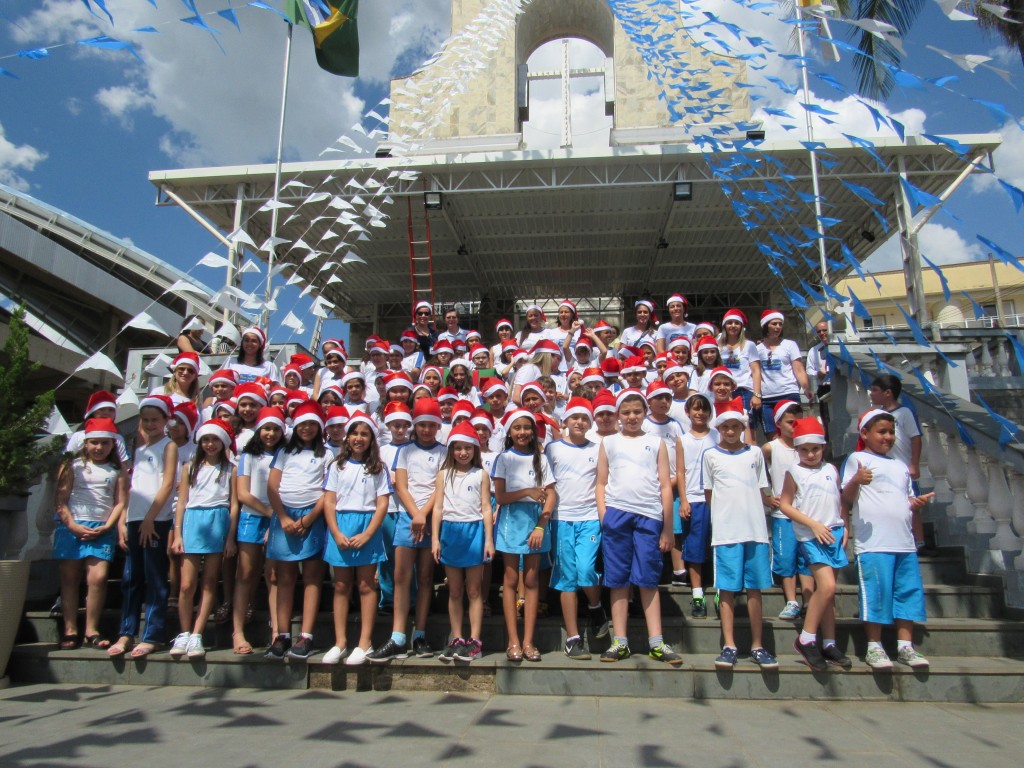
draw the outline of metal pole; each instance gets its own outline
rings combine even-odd
[[[287,29],[280,115],[276,159],[273,201],[277,203],[279,198],[287,98],[293,24],[288,23]],[[269,303],[272,297],[272,279],[276,250],[275,240],[277,235],[278,211],[276,205],[271,212],[271,247],[268,257],[268,269],[264,302]],[[261,325],[269,338],[269,310],[265,305],[261,318]]]
[[[993,254],[989,252],[988,259],[995,296],[996,312],[998,324],[1003,326],[1004,312],[1004,307]]]
[[[237,241],[233,241],[229,247],[227,272],[225,285],[233,288],[238,281],[238,271],[240,264],[240,253],[242,249]],[[241,227],[244,217],[245,184],[240,182],[237,186],[233,227],[232,231],[236,231]],[[226,308],[222,316],[222,323],[226,325],[230,318],[230,314]]]
[[[900,231],[902,256],[906,290],[910,303],[911,313],[916,321],[923,329],[930,322],[923,286],[922,266],[917,235],[910,230],[910,222],[913,216],[912,207],[902,184],[897,182],[896,212]],[[899,155],[897,160],[900,179],[908,180],[904,155]]]

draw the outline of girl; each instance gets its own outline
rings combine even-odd
[[[323,411],[331,407],[342,406],[345,399],[345,396],[339,383],[331,383],[322,387],[316,401]],[[296,407],[304,402],[309,402],[306,398],[297,397],[295,398],[290,398],[287,402],[289,416]]]
[[[635,325],[624,330],[619,339],[619,346],[637,346],[641,339],[647,338],[653,341],[657,331],[654,316],[654,305],[652,301],[645,299],[641,299],[635,302]]]
[[[211,374],[209,381],[209,387],[212,394],[204,400],[201,414],[204,422],[214,417],[213,408],[218,401],[229,399],[238,381],[238,373],[230,369],[221,369]]]
[[[225,367],[233,370],[238,373],[240,383],[253,382],[262,377],[272,381],[281,381],[280,375],[276,365],[264,358],[267,342],[266,334],[261,328],[251,327],[243,331],[237,359],[228,362]]]
[[[449,437],[446,457],[437,475],[432,524],[433,545],[432,552],[435,561],[444,565],[449,589],[448,609],[451,626],[451,642],[438,658],[444,662],[455,660],[470,662],[482,655],[483,587],[482,577],[485,563],[490,561],[494,554],[489,478],[482,469],[480,441],[472,424],[464,422],[454,428]],[[463,592],[469,600],[470,634],[463,640]]]
[[[377,427],[366,414],[355,414],[348,423],[346,440],[337,458],[331,463],[324,486],[324,505],[328,535],[324,557],[325,561],[334,568],[334,616],[335,644],[324,656],[323,663],[336,664],[344,658],[347,666],[362,665],[372,648],[371,644],[377,605],[374,584],[377,565],[386,559],[382,526],[387,511],[391,488],[386,470],[380,459],[376,437]],[[353,575],[358,581],[361,621],[359,645],[347,654],[347,622]]]
[[[274,407],[265,407],[259,411],[254,433],[240,452],[235,485],[235,494],[240,507],[237,529],[238,556],[237,561],[237,576],[234,591],[233,630],[233,645],[235,654],[246,655],[253,653],[253,648],[245,636],[245,624],[251,620],[253,599],[256,585],[256,577],[262,565],[266,538],[274,512],[270,505],[267,488],[271,462],[285,443],[285,422],[283,412]],[[266,575],[270,597],[269,603],[272,622],[276,622],[275,611],[276,593],[268,567]]]
[[[293,434],[285,448],[277,453],[272,461],[268,478],[268,498],[275,514],[271,519],[267,543],[267,558],[273,560],[277,583],[277,634],[266,654],[267,658],[282,660],[286,655],[301,660],[307,659],[313,652],[313,630],[318,610],[324,567],[321,557],[325,542],[325,527],[323,519],[323,483],[330,456],[323,443],[323,414],[315,403],[305,403],[297,408],[293,417]],[[290,631],[295,582],[299,574],[300,562],[304,586],[300,638],[293,644],[290,637]]]
[[[394,489],[395,481],[394,469],[399,451],[409,444],[412,425],[412,409],[404,403],[393,401],[386,406],[383,413],[383,422],[390,434],[391,439],[389,443],[380,447],[381,459],[387,471],[390,484]],[[386,559],[378,564],[377,578],[381,593],[379,605],[380,609],[389,612],[393,611],[394,597],[394,561],[395,557],[394,540],[400,510],[395,493],[389,496],[388,512],[383,521],[382,528]]]
[[[688,303],[685,297],[677,293],[669,297],[666,304],[670,319],[659,326],[656,336],[657,352],[661,353],[669,349],[673,340],[681,337],[685,338],[693,336],[696,326],[688,322],[686,318]]]
[[[713,414],[711,402],[705,395],[695,394],[686,401],[686,410],[689,426],[682,439],[684,463],[686,478],[686,497],[689,504],[689,515],[681,512],[682,558],[687,567],[691,589],[691,618],[707,619],[707,611],[702,584],[703,565],[706,560],[710,539],[710,514],[703,490],[701,472],[703,453],[718,444],[718,432],[709,426]]]
[[[479,391],[473,384],[471,366],[465,359],[457,359],[450,364],[448,375],[448,386],[454,389],[459,398],[471,401],[474,406],[481,405],[482,401]]]
[[[421,369],[425,364],[426,358],[420,349],[416,335],[412,330],[407,330],[402,333],[400,340],[403,351],[403,356],[401,364],[401,369],[412,379],[417,379]]]
[[[325,446],[333,458],[337,457],[343,445],[350,413],[342,406],[330,406],[325,413]]]
[[[716,368],[723,366],[720,349],[716,340],[710,336],[706,336],[695,342],[694,349],[696,360],[692,385],[692,389],[698,393],[707,395],[710,390],[710,372]]]
[[[115,530],[123,513],[128,494],[128,479],[114,448],[117,429],[112,419],[87,419],[84,431],[84,445],[79,454],[65,463],[59,472],[57,491],[57,512],[60,519],[54,535],[53,557],[60,561],[61,602],[64,624],[64,633],[60,642],[60,650],[74,650],[83,643],[77,627],[80,586],[84,570],[87,586],[85,640],[87,645],[107,649],[111,643],[99,633],[99,623],[104,604],[109,563],[113,558],[116,537]]]
[[[356,371],[351,371],[342,378],[342,385],[345,395],[344,403],[338,403],[345,406],[351,414],[360,411],[368,414],[372,409],[367,399],[366,378],[362,372]]]
[[[547,340],[540,340],[531,351],[531,357],[517,368],[513,381],[512,394],[512,400],[515,404],[520,405],[524,386],[531,382],[534,382],[542,376],[550,376],[552,371],[557,369],[556,357],[559,353],[556,344]]]
[[[122,579],[122,608],[119,638],[108,650],[109,656],[120,656],[131,650],[132,658],[141,658],[152,652],[158,644],[163,643],[168,603],[168,585],[169,569],[168,546],[175,508],[171,502],[177,476],[178,450],[176,442],[165,434],[175,407],[167,396],[151,396],[142,399],[139,406],[139,428],[145,442],[136,449],[126,516],[119,525],[120,545],[127,552]],[[139,617],[144,601],[146,606],[146,621],[142,642],[132,648],[139,629]]]
[[[205,656],[202,634],[214,605],[222,555],[234,556],[235,550],[235,529],[238,519],[231,513],[233,472],[230,457],[234,442],[234,435],[230,425],[215,418],[203,424],[196,433],[199,447],[189,467],[180,480],[175,518],[173,552],[184,556],[181,567],[178,609],[181,633],[174,640],[169,654],[176,659],[184,655],[192,658]],[[202,573],[201,599],[197,616],[193,614],[193,605],[200,569]]]
[[[490,348],[491,358],[495,366],[498,366],[502,360],[502,355],[505,350],[505,341],[512,341],[513,329],[513,325],[508,319],[502,318],[497,323],[495,328],[499,341]]]
[[[680,423],[684,431],[689,428],[689,420],[685,410],[685,405],[691,394],[695,394],[689,387],[689,370],[674,363],[665,368],[663,375],[665,382],[671,391],[672,399],[668,415]]]
[[[506,432],[505,450],[496,458],[493,470],[496,502],[500,505],[495,548],[504,554],[505,571],[503,595],[503,608],[509,640],[506,656],[511,661],[541,661],[541,654],[533,644],[538,606],[538,574],[541,553],[549,552],[551,545],[548,526],[555,503],[554,482],[549,462],[542,453],[534,414],[524,409],[518,409],[505,416]],[[523,555],[523,577],[525,593],[523,644],[519,642],[516,607],[520,555]]]
[[[762,313],[761,320],[763,339],[757,346],[761,371],[761,422],[767,440],[776,432],[776,425],[772,415],[776,405],[785,401],[800,402],[801,391],[809,401],[813,401],[813,395],[804,365],[803,353],[794,341],[783,338],[784,317],[780,311],[768,309]]]
[[[324,388],[331,384],[340,384],[341,380],[345,374],[346,355],[341,347],[335,347],[325,352],[325,367],[318,372],[314,382],[312,398],[319,401],[320,395]]]
[[[675,363],[691,370],[691,373],[694,366],[691,362],[691,343],[690,339],[684,336],[679,336],[668,342],[668,350]]]
[[[425,385],[430,389],[432,397],[436,397],[442,386],[443,378],[443,373],[442,369],[434,365],[424,367],[420,376],[420,383]]]
[[[443,338],[435,343],[431,350],[433,356],[431,362],[432,364],[437,366],[442,369],[446,369],[454,357],[454,349],[451,342]]]
[[[746,338],[745,329],[747,322],[746,315],[738,309],[733,308],[726,312],[723,319],[723,331],[718,340],[724,365],[732,371],[736,385],[736,395],[742,398],[744,411],[760,410],[762,405],[761,394],[761,364],[755,344]]]
[[[168,397],[176,404],[182,402],[192,402],[198,404],[200,398],[199,373],[200,364],[198,354],[194,352],[181,352],[172,362],[170,367],[172,375],[163,389],[162,394]]]

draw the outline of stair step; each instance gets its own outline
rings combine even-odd
[[[502,652],[487,649],[487,655],[471,665],[446,666],[435,659],[412,659],[381,666],[325,666],[315,657],[308,662],[267,660],[258,655],[240,657],[227,650],[211,650],[204,659],[174,661],[165,653],[154,654],[144,660],[110,659],[94,648],[60,652],[47,643],[17,646],[9,670],[15,682],[118,685],[176,685],[221,687],[396,691],[417,690],[570,696],[583,695],[709,699],[779,699],[932,701],[981,703],[1018,702],[1024,697],[1024,661],[1003,658],[930,656],[931,668],[917,671],[897,665],[892,671],[873,671],[857,659],[852,669],[813,673],[794,655],[781,655],[779,669],[762,671],[743,657],[733,670],[716,670],[712,654],[688,654],[678,669],[639,655],[623,662],[571,661],[558,653],[548,654],[537,664],[507,662]]]

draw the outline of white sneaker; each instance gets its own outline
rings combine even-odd
[[[347,656],[347,649],[344,649],[334,646],[325,653],[322,659],[322,663],[332,665],[337,664]]]
[[[198,633],[193,633],[189,639],[188,642],[186,654],[188,658],[196,658],[205,657],[206,651],[203,644],[202,635]]]
[[[362,665],[366,660],[368,654],[372,652],[372,648],[365,650],[358,646],[353,649],[345,661],[345,665],[352,666]]]
[[[183,632],[176,636],[169,651],[170,656],[175,659],[179,659],[186,654],[191,636],[191,634],[187,632]]]

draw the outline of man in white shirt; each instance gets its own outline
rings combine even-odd
[[[815,332],[819,342],[809,350],[806,360],[806,370],[809,380],[817,386],[815,394],[819,407],[819,414],[824,428],[827,445],[829,438],[829,425],[830,419],[828,397],[823,402],[822,397],[830,393],[831,372],[828,367],[827,354],[827,348],[829,341],[829,330],[827,321],[821,321],[815,325]]]
[[[438,339],[446,339],[454,345],[457,340],[465,342],[469,332],[459,327],[459,314],[457,309],[453,306],[446,309],[444,314],[445,330],[438,334]]]

